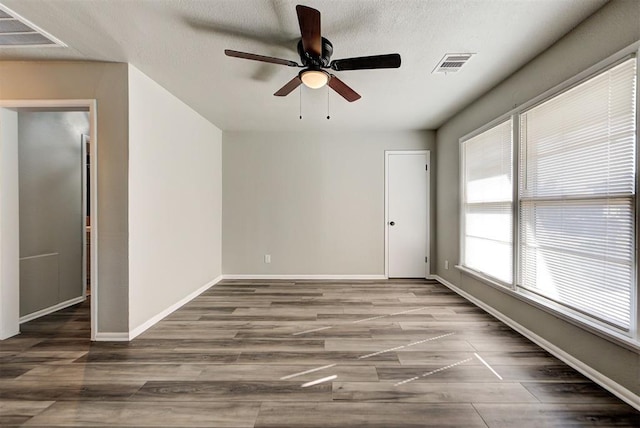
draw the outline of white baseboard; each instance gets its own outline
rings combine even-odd
[[[131,340],[139,335],[173,312],[198,296],[222,280],[223,276],[221,275],[201,287],[174,304],[159,313],[137,327],[129,331],[128,340]]]
[[[41,317],[60,310],[84,301],[86,300],[86,296],[81,296],[59,303],[55,305],[24,316],[19,319],[19,323],[21,324]]]
[[[129,333],[125,332],[97,332],[95,336],[95,341],[129,341]]]
[[[19,334],[21,334],[20,333],[19,329],[13,329],[9,330],[0,330],[0,341],[10,338]]]
[[[466,292],[438,275],[432,277],[464,298],[492,315],[562,361],[607,390],[622,400],[636,409],[640,411],[640,397],[629,390],[568,353],[510,318],[502,313]]]
[[[383,280],[387,279],[385,275],[382,274],[378,275],[324,275],[286,274],[224,274],[222,279],[237,280]]]

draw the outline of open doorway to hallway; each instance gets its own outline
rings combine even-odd
[[[91,307],[91,321],[85,328],[95,334],[96,305],[94,301],[88,302],[90,286],[96,296],[95,280],[97,269],[95,218],[88,220],[96,204],[96,173],[90,169],[90,159],[95,158],[95,139],[92,139],[94,123],[94,103],[90,101],[55,104],[51,101],[37,103],[19,102],[14,106],[0,108],[0,136],[3,152],[0,161],[3,167],[13,162],[18,165],[3,179],[2,191],[16,195],[12,200],[2,200],[0,208],[2,252],[2,269],[0,277],[0,291],[8,300],[0,304],[1,330],[0,339],[16,334],[30,321],[71,306],[81,304]],[[12,302],[18,309],[6,310]]]

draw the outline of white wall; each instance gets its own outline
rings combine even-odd
[[[222,190],[221,155],[222,134],[220,130],[134,67],[129,64],[129,329],[135,336],[185,298],[215,280],[221,273],[221,194]]]
[[[437,131],[437,223],[438,235],[436,269],[437,274],[509,317],[577,359],[635,393],[640,395],[640,357],[636,351],[620,346],[488,286],[452,268],[445,270],[444,263],[447,259],[451,266],[459,262],[459,142],[461,137],[509,111],[516,105],[522,104],[590,67],[640,39],[640,2],[623,0],[610,2],[568,34],[553,46],[451,119]]]
[[[223,146],[223,274],[276,275],[384,275],[384,150],[434,149],[434,133],[430,131],[400,131],[396,132],[225,132]],[[264,254],[271,254],[271,264],[264,264]]]
[[[19,230],[17,226],[19,221],[18,164],[18,116],[16,111],[0,108],[0,340],[13,336],[19,332]]]

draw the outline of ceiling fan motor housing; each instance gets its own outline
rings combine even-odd
[[[298,42],[297,47],[298,52],[300,56],[303,66],[316,67],[328,67],[330,63],[330,58],[333,52],[333,46],[331,42],[326,38],[322,37],[322,53],[321,57],[315,57],[304,51],[302,43],[302,39]]]
[[[317,89],[326,85],[332,89],[349,102],[357,101],[361,96],[336,76],[330,73],[326,69],[338,71],[389,68],[399,68],[401,62],[400,55],[396,53],[392,54],[345,58],[332,61],[333,45],[329,40],[321,36],[321,19],[319,11],[310,7],[302,5],[297,5],[296,10],[302,38],[297,44],[297,50],[301,60],[301,65],[294,61],[232,50],[224,50],[227,56],[293,67],[302,67],[300,73],[273,94],[277,96],[284,97],[303,84],[312,89]]]

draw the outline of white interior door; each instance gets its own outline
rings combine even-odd
[[[387,208],[386,222],[387,240],[387,275],[391,278],[425,278],[429,272],[429,205],[429,151],[414,151],[396,152],[386,152]]]

